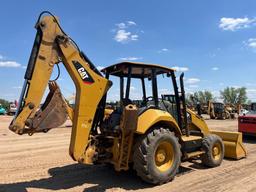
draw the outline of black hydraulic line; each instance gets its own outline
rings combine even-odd
[[[177,84],[175,75],[173,71],[172,70],[171,75],[173,84],[175,96],[176,103],[177,113],[177,119],[179,127],[182,128],[182,120],[181,115],[180,100],[179,93]]]
[[[88,63],[91,69],[96,73],[101,76],[103,76],[99,70],[98,70],[96,66],[95,68],[95,66],[87,56],[82,52],[80,52],[80,54],[84,60]]]
[[[81,52],[75,41],[71,38],[69,37],[68,36],[64,31],[60,25],[57,19],[51,12],[47,11],[42,11],[44,12],[41,12],[38,18],[36,26],[39,24],[41,18],[44,14],[48,14],[54,18],[54,20],[60,29],[63,34],[69,38],[76,47],[79,52]]]
[[[56,63],[58,72],[57,77],[53,80],[49,80],[50,82],[57,81],[60,76],[60,68],[58,63]]]
[[[28,80],[31,80],[34,68],[34,67],[38,53],[40,46],[42,37],[42,33],[41,29],[37,29],[37,31],[33,46],[33,48],[32,48],[29,60],[26,71],[24,78]]]
[[[130,90],[131,78],[131,73],[132,69],[130,65],[128,68],[128,71],[127,83],[126,88],[126,93],[125,98],[126,100],[129,99]]]
[[[141,78],[142,86],[143,96],[143,100],[145,103],[146,99],[146,95],[145,82],[144,78]]]
[[[120,101],[122,101],[124,96],[124,77],[120,77]]]
[[[103,123],[104,116],[105,112],[106,102],[107,96],[107,92],[102,98],[97,107],[97,108],[93,122],[92,128],[95,134],[99,133],[97,131],[97,129],[98,125]],[[106,79],[109,79],[109,73],[107,72],[105,76]]]
[[[156,107],[158,107],[158,92],[157,83],[156,70],[154,69],[152,69],[152,91],[155,104]]]
[[[184,74],[183,72],[180,76],[180,82],[181,92],[182,104],[183,108],[182,113],[183,111],[184,124],[183,128],[185,129],[186,136],[189,136],[190,133],[189,132],[187,120],[187,112],[186,108],[185,93],[184,84],[183,77],[184,79]]]

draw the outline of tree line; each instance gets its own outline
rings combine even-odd
[[[0,103],[3,108],[7,109],[9,106],[9,104],[10,102],[4,99],[0,99]]]
[[[224,90],[220,91],[220,97],[223,101],[224,104],[235,104],[233,105],[242,104],[247,104],[251,102],[248,98],[247,96],[246,89],[245,87],[238,88],[230,87],[226,87]],[[209,101],[216,101],[217,98],[209,91],[198,91],[192,94],[187,94],[186,99],[188,104],[192,105],[196,103],[206,104]]]
[[[222,91],[220,91],[220,98],[223,99],[223,103],[226,104],[233,104],[235,105],[240,104],[248,104],[252,101],[248,100],[248,99],[245,87],[237,88],[231,87],[227,87]],[[203,104],[207,104],[208,101],[216,101],[216,99],[212,93],[212,92],[205,90],[207,91],[198,91],[192,94],[187,94],[186,97],[186,101],[188,105],[193,105],[197,103]],[[0,99],[0,103],[2,106],[3,107],[7,109],[9,105],[9,101],[8,101],[4,99]]]

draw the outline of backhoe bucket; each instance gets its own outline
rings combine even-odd
[[[225,158],[239,159],[243,158],[247,156],[247,151],[245,147],[242,142],[242,133],[238,132],[217,131],[211,131],[212,134],[215,134],[221,137],[223,141],[225,149],[225,155],[224,153]]]
[[[56,128],[64,124],[67,119],[68,114],[67,111],[67,104],[63,97],[59,88],[56,82],[51,82],[50,81],[49,86],[50,91],[44,103],[41,107],[36,113],[35,116],[32,121],[32,128],[33,132],[45,132],[52,128]]]

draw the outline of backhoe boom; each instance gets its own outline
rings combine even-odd
[[[56,17],[50,15],[39,19],[36,25],[37,33],[25,76],[25,81],[22,93],[20,99],[20,105],[17,113],[13,121],[9,127],[10,130],[20,134],[27,133],[31,134],[40,130],[33,126],[37,125],[34,120],[35,118],[39,119],[41,114],[38,111],[43,96],[50,79],[54,66],[59,63],[62,62],[74,82],[76,89],[76,101],[74,111],[72,132],[70,146],[70,154],[74,160],[80,161],[84,160],[85,150],[90,140],[89,136],[94,122],[94,117],[99,104],[101,100],[111,85],[111,82],[103,77],[81,53],[76,45],[63,31],[57,21]]]

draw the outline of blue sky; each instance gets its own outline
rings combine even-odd
[[[129,60],[154,63],[176,68],[178,72],[185,71],[186,92],[193,92],[199,90],[210,90],[218,97],[219,91],[227,86],[239,87],[243,86],[247,87],[249,99],[256,101],[256,80],[255,76],[256,70],[256,16],[255,11],[256,1],[250,0],[237,0],[213,1],[199,0],[189,1],[181,0],[177,1],[171,0],[154,1],[148,0],[112,1],[114,0],[102,1],[97,0],[91,1],[66,1],[54,0],[34,1],[30,0],[24,1],[10,0],[1,2],[0,20],[1,24],[0,39],[0,75],[1,79],[0,88],[0,98],[11,100],[18,99],[23,82],[23,78],[36,31],[33,27],[41,11],[48,10],[59,17],[61,25],[66,33],[70,35],[93,62],[100,68],[124,60]],[[70,96],[74,91],[74,87],[63,66],[59,83],[65,96]],[[161,83],[160,88],[163,92],[167,88],[165,83]],[[110,94],[116,94],[116,87],[112,87]],[[137,92],[139,88],[135,83],[133,93]],[[114,99],[115,95],[110,98]]]

